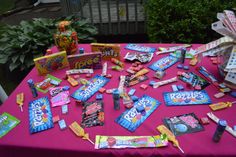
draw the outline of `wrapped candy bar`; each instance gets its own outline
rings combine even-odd
[[[145,147],[152,148],[163,147],[168,145],[168,140],[166,135],[164,134],[160,135],[152,136],[104,136],[98,135],[96,136],[95,149],[99,149],[114,148],[140,148]]]

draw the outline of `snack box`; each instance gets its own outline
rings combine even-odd
[[[111,60],[111,58],[115,58],[119,60],[120,58],[120,45],[118,44],[109,44],[95,43],[91,43],[91,48],[92,52],[101,52],[102,54],[102,59],[105,60]]]

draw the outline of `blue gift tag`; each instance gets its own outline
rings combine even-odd
[[[29,105],[29,115],[30,129],[30,133],[34,133],[49,129],[53,127],[54,126],[53,123],[52,114],[50,109],[50,105],[49,101],[47,97],[43,97],[43,98],[38,99],[30,102]]]
[[[154,53],[156,50],[156,48],[151,47],[143,46],[136,44],[127,44],[125,48],[131,50],[142,52],[150,53]]]
[[[127,110],[120,115],[115,121],[122,126],[132,132],[134,132],[146,119],[160,104],[161,103],[157,100],[149,96],[145,95],[142,96],[142,97],[138,99],[139,100],[135,102],[133,107],[129,110]],[[145,114],[143,114],[140,112],[137,111],[142,109],[139,108],[144,108],[145,110]]]
[[[176,63],[179,59],[180,58],[174,57],[169,55],[169,56],[164,57],[155,62],[151,65],[150,64],[149,68],[155,71],[163,71]]]
[[[76,99],[84,102],[88,100],[91,97],[101,88],[109,81],[109,79],[102,76],[96,75],[96,76],[92,78],[89,82],[91,83],[87,84],[86,84],[81,87],[72,94],[71,96]]]
[[[211,104],[211,102],[210,98],[205,90],[201,90],[203,91],[185,91],[171,92],[167,92],[163,93],[165,104],[168,106],[178,106],[189,105],[206,104]]]

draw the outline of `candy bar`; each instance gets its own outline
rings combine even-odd
[[[221,92],[217,93],[213,96],[216,98],[220,98],[224,96],[225,94]]]
[[[96,135],[95,149],[99,149],[116,148],[120,149],[121,148],[143,148],[141,147],[152,148],[163,147],[168,145],[168,141],[166,136],[164,135],[146,136],[106,136]]]

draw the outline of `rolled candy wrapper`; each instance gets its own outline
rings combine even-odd
[[[91,75],[93,73],[93,69],[70,69],[72,70],[67,70],[66,73],[67,75],[76,74],[90,73]]]
[[[124,63],[123,63],[115,58],[113,58],[112,57],[111,62],[121,67],[124,67]]]
[[[103,67],[101,76],[106,76],[107,74],[107,66],[108,66],[106,61],[103,65]]]
[[[131,80],[139,76],[141,76],[146,74],[150,71],[147,69],[143,69],[141,70],[136,73],[136,74],[131,76],[130,80]]]
[[[153,88],[158,88],[160,86],[164,85],[177,81],[177,77],[173,77],[173,78],[166,80],[158,82],[156,82],[153,86]]]
[[[106,136],[96,135],[95,149],[99,149],[114,148],[143,148],[141,147],[152,148],[163,147],[168,145],[168,140],[166,135],[164,134],[160,134],[162,135],[148,136]]]

